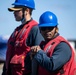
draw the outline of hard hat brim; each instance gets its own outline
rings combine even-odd
[[[22,10],[22,8],[10,7],[12,8],[8,8],[8,11],[12,12],[13,11],[17,11]]]
[[[54,27],[58,25],[57,23],[47,23],[45,24],[40,24],[37,26],[42,27]]]

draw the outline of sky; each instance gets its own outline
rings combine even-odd
[[[67,39],[69,39],[76,40],[76,0],[34,0],[35,2],[35,6],[36,10],[34,10],[32,15],[33,19],[34,19],[38,22],[39,22],[39,18],[42,13],[46,11],[50,11],[54,13],[55,15],[56,13],[56,17],[57,15],[59,26],[58,24],[59,30],[60,35]],[[11,34],[14,30],[15,28],[21,24],[21,22],[16,22],[14,17],[13,13],[8,11],[9,6],[10,7],[14,7],[10,4],[14,3],[14,0],[0,0],[0,35],[2,36],[6,36],[11,35]]]

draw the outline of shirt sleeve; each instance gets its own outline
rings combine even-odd
[[[68,62],[71,57],[71,50],[69,46],[67,46],[69,45],[64,42],[61,42],[55,49],[53,55],[50,57],[49,58],[43,50],[40,50],[35,56],[34,58],[37,62],[38,60],[38,62],[41,66],[45,68],[49,71],[54,71],[60,69],[64,64]]]
[[[39,45],[42,40],[44,40],[39,30],[38,26],[34,26],[31,30],[28,37],[27,42],[26,42],[28,46],[32,46]]]
[[[34,26],[31,30],[28,37],[26,41],[27,46],[31,46],[29,47],[33,46],[38,45],[40,44],[42,40],[44,40],[39,30],[38,26]],[[26,57],[25,62],[26,62],[25,65],[26,63],[25,68],[27,68],[29,70],[31,70],[31,65],[30,52],[29,52]]]

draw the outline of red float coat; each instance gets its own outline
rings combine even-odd
[[[66,42],[70,47],[72,51],[72,55],[70,59],[60,70],[52,72],[47,71],[46,69],[40,66],[39,67],[38,71],[38,75],[76,75],[76,68],[75,55],[74,51],[70,45],[63,37],[59,36],[54,39],[50,41],[45,45],[43,50],[46,52],[47,52],[48,57],[51,57],[53,53],[56,46],[61,42]]]
[[[7,75],[23,75],[27,73],[28,72],[24,67],[24,59],[26,58],[26,54],[30,51],[30,47],[26,45],[26,40],[29,34],[29,33],[33,26],[36,26],[38,23],[33,20],[30,21],[30,22],[25,25],[24,26],[20,31],[19,27],[16,28],[14,32],[11,36],[8,41],[8,46],[6,56],[6,65]],[[11,73],[13,74],[10,74]]]

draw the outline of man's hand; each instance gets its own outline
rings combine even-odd
[[[31,60],[33,58],[36,53],[40,50],[41,50],[40,46],[32,46],[31,49],[31,53],[30,54]]]
[[[31,51],[36,53],[37,52],[42,49],[39,47],[41,46],[32,46],[31,49]]]

